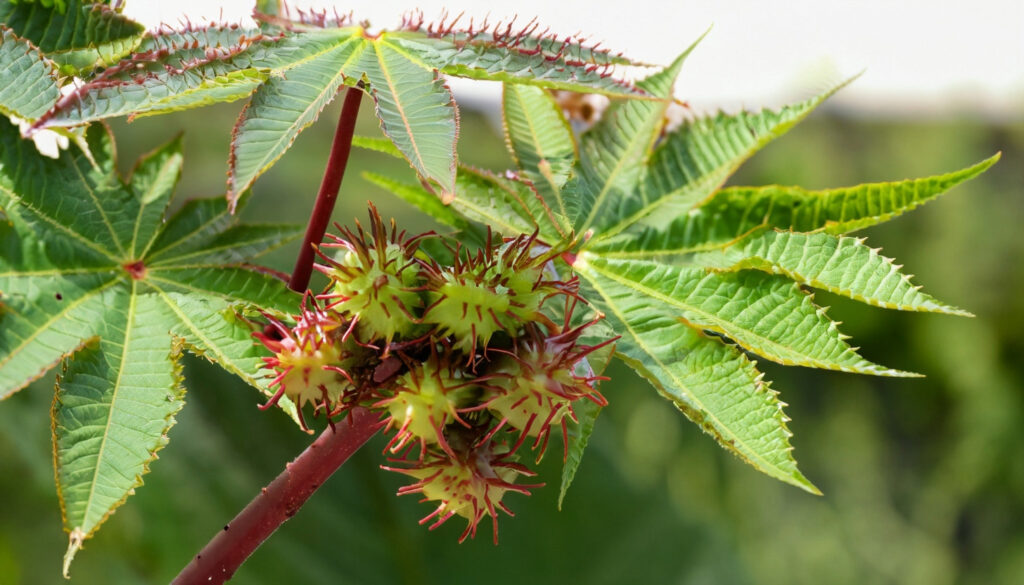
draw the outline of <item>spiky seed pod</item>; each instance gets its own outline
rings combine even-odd
[[[565,431],[565,416],[576,420],[571,403],[584,397],[602,406],[607,405],[607,401],[594,387],[596,381],[603,378],[576,373],[579,362],[592,352],[614,341],[610,340],[595,346],[582,346],[577,343],[580,335],[591,322],[574,329],[566,328],[558,334],[546,336],[535,326],[529,327],[523,337],[516,340],[513,351],[502,351],[503,355],[493,366],[484,399],[486,406],[497,419],[521,432],[520,442],[526,437],[535,437],[533,448],[539,448],[538,461],[543,454],[553,425],[561,425]]]
[[[476,391],[469,380],[461,379],[457,371],[444,362],[434,351],[426,362],[411,364],[409,370],[395,380],[393,395],[378,402],[375,406],[387,409],[390,416],[389,427],[399,429],[387,447],[393,452],[398,452],[418,441],[422,448],[432,444],[437,444],[448,453],[452,452],[444,436],[444,427],[450,423],[467,424],[459,417],[459,409],[472,402]]]
[[[535,237],[521,236],[496,248],[489,244],[474,256],[462,254],[461,249],[456,249],[454,266],[441,267],[436,264],[426,266],[429,305],[424,314],[423,322],[437,327],[439,336],[450,336],[454,339],[453,348],[470,354],[478,347],[486,347],[494,334],[500,330],[515,335],[525,323],[545,318],[541,312],[541,306],[547,297],[560,291],[556,285],[543,279],[543,258],[534,257],[532,253]]]
[[[419,239],[428,234],[408,238],[404,232],[398,232],[393,219],[388,231],[375,208],[370,205],[369,235],[357,221],[355,232],[339,227],[343,237],[330,236],[333,241],[322,245],[321,249],[340,248],[335,259],[321,252],[328,265],[317,265],[331,280],[329,287],[319,298],[329,301],[328,307],[355,320],[357,337],[368,344],[380,339],[389,344],[396,336],[408,337],[413,335],[418,325],[417,314],[421,308],[419,269],[413,258]]]
[[[356,365],[360,360],[355,347],[343,339],[347,325],[334,314],[319,307],[308,294],[303,300],[301,311],[296,318],[296,325],[289,328],[277,319],[268,316],[276,336],[258,332],[253,334],[275,355],[264,357],[264,368],[271,369],[273,378],[269,385],[271,389],[277,388],[275,395],[261,408],[267,408],[277,403],[282,396],[286,396],[295,403],[303,429],[302,409],[306,403],[311,402],[329,411],[340,399],[343,392],[352,385],[353,381],[347,369]]]
[[[498,508],[512,517],[512,513],[502,501],[507,492],[516,492],[529,495],[529,490],[544,485],[515,485],[515,481],[518,475],[531,476],[536,475],[521,465],[510,461],[511,453],[506,445],[488,441],[456,457],[434,454],[412,468],[385,468],[403,473],[417,479],[416,483],[399,489],[399,495],[421,493],[424,501],[438,501],[439,505],[428,515],[421,520],[420,524],[431,522],[429,529],[433,530],[457,514],[469,521],[458,542],[476,535],[477,527],[484,516],[491,516],[495,545],[498,540]]]

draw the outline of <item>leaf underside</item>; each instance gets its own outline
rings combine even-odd
[[[112,143],[103,125],[90,126],[86,136],[91,158],[77,148],[62,153],[59,160],[46,159],[7,122],[0,122],[0,206],[8,220],[0,225],[0,399],[7,397],[61,363],[53,412],[54,462],[65,527],[71,535],[67,561],[141,482],[183,404],[179,357],[187,349],[240,376],[266,394],[266,380],[257,378],[262,352],[251,339],[252,325],[235,315],[241,306],[260,306],[279,311],[289,311],[296,300],[280,281],[244,263],[298,235],[300,230],[289,226],[240,226],[229,214],[225,200],[194,200],[164,221],[164,216],[182,165],[181,140],[175,140],[141,159],[127,183],[116,174]]]
[[[66,0],[58,6],[40,6],[36,3],[16,2],[7,1],[0,3],[0,21],[10,28],[18,35],[29,40],[53,61],[63,75],[83,75],[98,67],[105,67],[115,63],[129,54],[139,45],[145,33],[144,27],[124,16],[106,4],[84,0]]]
[[[35,128],[73,126],[110,117],[155,115],[253,96],[236,124],[229,161],[228,197],[234,200],[287,151],[298,135],[315,120],[342,87],[362,83],[375,102],[382,129],[422,179],[446,199],[454,192],[456,167],[455,143],[458,135],[458,112],[441,74],[579,91],[595,91],[618,96],[638,95],[643,92],[611,76],[607,67],[628,61],[570,42],[555,45],[550,38],[526,35],[515,48],[495,37],[487,43],[482,38],[468,40],[411,28],[370,37],[361,26],[325,27],[278,25],[273,18],[257,29],[209,26],[177,31],[159,30],[137,40],[130,57],[104,71],[62,100],[38,119]]]
[[[34,120],[46,112],[58,98],[60,93],[53,64],[47,60],[41,52],[28,41],[19,37],[10,29],[0,26],[0,113],[7,115],[14,115],[27,120]]]

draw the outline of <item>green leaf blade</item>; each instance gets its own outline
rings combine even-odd
[[[282,313],[293,313],[300,300],[299,296],[288,288],[283,280],[276,275],[247,266],[212,265],[188,265],[157,267],[151,270],[147,276],[153,285],[168,293],[195,294],[203,298],[220,300],[232,303],[256,306]]]
[[[410,60],[401,52],[387,43],[378,41],[374,43],[374,58],[364,59],[365,73],[370,83],[370,92],[374,99],[383,131],[391,139],[421,177],[436,182],[440,187],[442,200],[449,200],[455,189],[456,163],[455,145],[458,132],[458,113],[450,92],[442,79],[435,73]]]
[[[66,529],[73,535],[65,561],[65,571],[78,548],[142,482],[142,476],[148,472],[148,465],[167,441],[166,433],[175,422],[173,416],[182,407],[184,391],[180,384],[180,366],[176,365],[177,353],[163,327],[164,317],[148,297],[137,295],[135,282],[131,291],[120,289],[120,299],[112,299],[112,304],[121,306],[125,312],[106,312],[98,344],[84,349],[66,361],[53,409],[54,454],[58,489]]]
[[[606,259],[584,252],[577,260],[576,269],[593,282],[601,282],[601,288],[622,297],[632,296],[635,302],[652,306],[676,319],[682,319],[696,327],[725,335],[747,350],[784,365],[798,365],[857,373],[900,377],[913,375],[872,364],[861,357],[847,344],[837,328],[797,285],[782,277],[751,271],[721,273],[698,267],[675,267],[647,261]]]
[[[15,115],[26,120],[34,120],[50,109],[60,96],[56,73],[52,64],[32,44],[16,35],[8,28],[0,26],[0,113],[7,115]]]
[[[562,439],[567,442],[566,457],[561,476],[558,499],[558,509],[561,510],[566,495],[582,462],[583,455],[595,428],[597,418],[603,408],[588,399],[582,399],[572,406],[576,420],[569,420],[566,429],[568,435]]]
[[[180,179],[183,164],[182,137],[179,136],[139,160],[131,176],[132,191],[138,203],[139,212],[132,233],[132,237],[127,249],[131,258],[141,258],[145,256],[161,228],[163,219],[175,187]]]
[[[638,223],[616,235],[597,239],[588,248],[606,257],[664,260],[691,253],[722,249],[735,244],[751,234],[768,229],[835,234],[847,233],[886,221],[926,203],[952,188],[982,173],[999,159],[997,155],[959,171],[913,180],[868,184],[836,189],[816,190],[772,185],[761,187],[729,187],[716,192],[705,203],[658,226]]]
[[[729,270],[754,269],[776,274],[782,274],[798,283],[827,291],[878,307],[910,311],[935,312],[963,316],[972,316],[967,312],[945,304],[920,291],[892,260],[881,255],[878,250],[866,246],[862,238],[838,237],[823,233],[805,234],[773,230],[753,236],[725,252]]]
[[[0,361],[0,401],[46,373],[63,358],[73,353],[99,332],[95,324],[100,319],[111,290],[118,288],[119,283],[110,271],[78,274],[54,274],[42,277],[51,279],[47,287],[40,287],[37,279],[5,277],[0,276]]]
[[[617,355],[644,377],[665,397],[671,401],[690,419],[715,438],[720,445],[765,474],[813,493],[820,493],[800,472],[792,455],[785,415],[775,393],[768,388],[754,365],[735,349],[703,335],[673,317],[651,310],[649,300],[636,298],[636,293],[582,270],[587,295],[604,314],[609,326],[623,334],[616,347]]]
[[[787,230],[807,232],[821,230],[831,234],[842,234],[883,223],[932,200],[956,186],[981,174],[1001,158],[997,154],[974,165],[957,171],[929,177],[899,181],[866,184],[838,189],[808,190],[797,187],[768,186],[764,187],[736,187],[724,189],[708,202],[707,207],[719,213],[728,214],[738,231],[759,225]]]
[[[74,126],[118,116],[140,117],[174,112],[206,105],[235,101],[249,96],[270,76],[267,70],[248,67],[225,67],[222,63],[214,62],[196,65],[179,72],[164,72],[122,81],[109,81],[101,78],[83,85],[73,92],[61,98],[54,107],[36,121],[34,130],[57,126]]]
[[[222,232],[215,238],[199,249],[176,255],[164,254],[158,262],[150,263],[154,267],[173,265],[211,265],[243,263],[269,252],[302,235],[304,230],[302,226],[286,224],[276,225],[272,224],[260,225],[249,224],[233,226]]]
[[[521,174],[533,184],[543,199],[562,216],[569,217],[569,212],[561,191],[562,186],[568,180],[577,156],[575,141],[571,130],[558,105],[550,94],[541,89],[523,85],[505,84],[503,90],[503,119],[506,142]]]
[[[0,20],[19,35],[30,40],[53,61],[58,65],[64,75],[80,75],[99,67],[106,67],[114,64],[134,50],[140,44],[146,29],[140,24],[131,20],[109,6],[84,0],[67,0],[65,8],[38,7],[32,3],[0,2]]]
[[[251,101],[238,119],[232,141],[228,185],[230,199],[249,187],[253,181],[277,161],[292,144],[299,134],[316,120],[321,112],[332,100],[344,83],[351,63],[357,60],[367,45],[360,40],[350,39],[314,59],[290,69],[285,73],[273,76],[256,91]]]
[[[484,42],[465,42],[427,33],[403,31],[383,33],[383,38],[423,66],[435,69],[445,74],[472,79],[531,85],[543,88],[602,94],[612,96],[635,96],[643,94],[628,83],[611,75],[611,62],[597,63],[572,58],[570,44],[566,44],[567,50],[548,52],[551,43],[543,42],[543,48],[528,49]]]

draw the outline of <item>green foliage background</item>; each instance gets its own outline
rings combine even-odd
[[[394,498],[401,476],[379,470],[381,445],[372,445],[347,465],[239,571],[235,583],[585,583],[874,584],[924,585],[1013,583],[1024,573],[1024,429],[1024,335],[1024,269],[1024,171],[1024,122],[1000,125],[969,120],[938,123],[880,122],[839,117],[826,108],[750,161],[734,179],[736,184],[795,184],[815,188],[935,174],[963,166],[1002,149],[1005,162],[938,201],[891,223],[866,230],[870,242],[905,264],[930,294],[976,313],[976,320],[885,311],[834,298],[831,312],[871,360],[929,375],[923,380],[888,379],[760,364],[787,403],[800,467],[826,494],[817,498],[756,473],[709,440],[622,366],[601,389],[613,404],[601,418],[563,512],[556,512],[558,457],[548,457],[540,479],[550,484],[529,498],[508,497],[517,518],[502,518],[499,548],[486,535],[458,546],[459,520],[430,533],[415,522],[430,510],[412,497]],[[84,549],[72,571],[72,583],[154,584],[168,582],[200,546],[309,442],[283,414],[256,411],[257,392],[204,363],[192,359],[186,371],[189,402],[141,490]],[[0,411],[0,584],[57,583],[65,542],[53,485],[48,413],[53,381],[50,377],[11,397]],[[181,129],[186,130],[186,166],[178,195],[207,196],[222,190],[229,133],[238,108],[225,106],[115,126],[124,165]],[[305,222],[327,154],[337,103],[258,184],[245,220]],[[410,173],[385,156],[355,151],[336,218],[364,217],[367,198],[410,230],[432,228],[427,219],[358,178],[358,170]],[[499,137],[485,119],[464,108],[460,156],[469,164],[500,169],[509,165]],[[295,252],[294,246],[268,259],[287,271]],[[361,134],[376,133],[372,112],[365,110]]]

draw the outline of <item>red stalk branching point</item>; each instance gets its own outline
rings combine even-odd
[[[315,491],[353,454],[385,425],[374,412],[357,406],[341,421],[328,428],[302,453],[285,467],[284,471],[271,483],[203,548],[172,582],[172,585],[217,585],[229,580],[241,564],[282,524],[294,515]]]
[[[324,176],[291,277],[288,284],[289,288],[297,292],[303,293],[307,290],[312,272],[316,249],[324,238],[344,175],[351,149],[351,145],[363,91],[358,86],[347,90]]]

